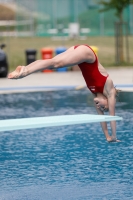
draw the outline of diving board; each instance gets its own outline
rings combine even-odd
[[[84,114],[81,114],[77,115],[68,115],[54,116],[42,117],[28,118],[12,119],[0,120],[0,131],[8,131],[24,129],[40,128],[45,127],[59,126],[68,125],[80,124],[89,123],[113,121],[122,120],[122,117],[117,116],[99,115]]]

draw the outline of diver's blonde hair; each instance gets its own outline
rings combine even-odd
[[[115,87],[116,95],[116,99],[119,103],[120,102],[119,95],[121,91],[122,90],[117,89],[115,85],[114,89]]]

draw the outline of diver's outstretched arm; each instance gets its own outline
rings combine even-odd
[[[117,138],[113,136],[113,132],[115,135],[116,137],[116,134],[115,134],[116,132],[115,133],[116,128],[116,122],[111,123],[110,121],[111,125],[112,125],[111,129],[112,128],[114,132],[113,131],[112,136],[110,136],[108,131],[107,124],[106,122],[102,122],[100,123],[105,136],[107,141],[110,142],[119,142],[119,140],[115,139]],[[104,112],[97,108],[96,104],[94,103],[95,108],[98,114],[100,115],[104,115]]]

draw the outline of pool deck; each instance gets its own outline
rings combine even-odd
[[[41,72],[35,73],[23,79],[15,80],[10,80],[6,78],[0,78],[0,92],[1,94],[10,93],[24,92],[43,91],[48,91],[64,89],[80,89],[86,87],[86,86],[85,82],[80,71],[70,71],[66,72],[61,72],[43,73]],[[124,91],[133,91],[133,67],[119,67],[117,68],[107,68],[107,71],[112,79],[116,88],[120,89]]]

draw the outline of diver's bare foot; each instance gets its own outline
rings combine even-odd
[[[107,141],[110,142],[120,142],[120,140],[116,140],[118,139],[111,137],[113,136],[109,136],[108,138],[107,136]]]
[[[24,66],[19,66],[14,70],[16,71],[11,72],[13,73],[8,74],[8,79],[18,79],[22,78],[26,76],[28,72],[27,73],[27,68]]]

